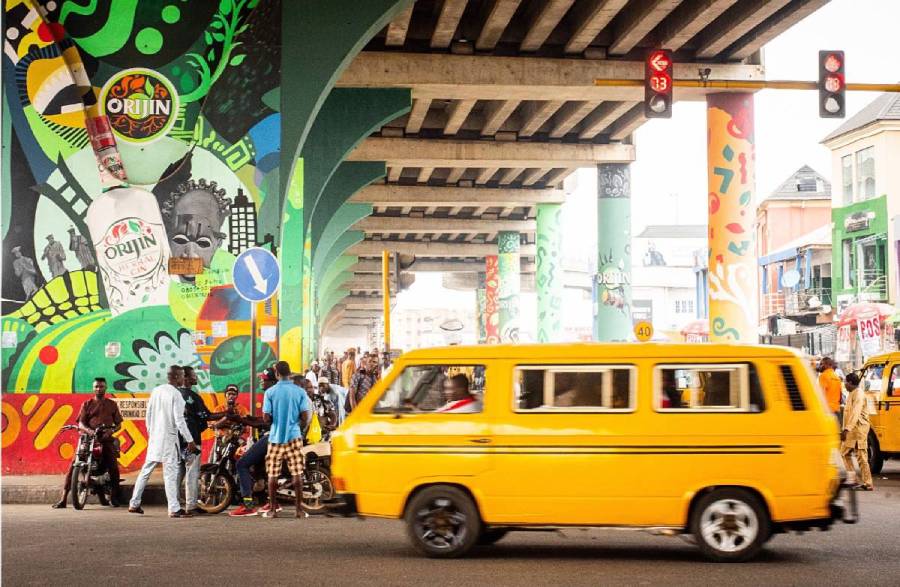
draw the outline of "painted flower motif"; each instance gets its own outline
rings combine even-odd
[[[139,362],[133,363],[127,362],[118,364],[115,370],[125,378],[115,382],[115,389],[134,393],[149,392],[155,387],[167,381],[167,371],[170,366],[177,365],[200,367],[202,363],[196,353],[190,330],[180,329],[173,335],[166,332],[158,332],[153,341],[137,340],[133,343],[133,351]]]

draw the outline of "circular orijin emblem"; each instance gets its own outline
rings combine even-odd
[[[109,79],[103,87],[100,94],[100,103],[109,120],[111,129],[115,135],[125,141],[135,143],[145,143],[153,141],[165,135],[174,124],[178,111],[178,96],[174,86],[165,76],[153,70],[141,68],[131,68],[119,72]]]

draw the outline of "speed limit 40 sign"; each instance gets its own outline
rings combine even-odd
[[[653,325],[648,321],[639,321],[634,326],[634,334],[637,340],[641,342],[646,342],[652,339],[653,335]]]

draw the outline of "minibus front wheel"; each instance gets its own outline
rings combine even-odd
[[[756,556],[769,536],[771,523],[766,508],[758,496],[744,489],[728,487],[714,490],[702,496],[693,508],[690,523],[690,531],[694,536],[698,546],[706,557],[717,562],[743,562]]]
[[[456,486],[441,484],[427,487],[416,493],[409,502],[404,516],[408,535],[414,547],[427,556],[437,558],[453,558],[463,556],[476,544],[481,534],[481,520],[476,504],[466,492]]]
[[[871,473],[875,475],[879,474],[882,470],[884,463],[884,457],[881,451],[877,438],[874,433],[870,432],[868,439],[868,445],[867,452]]]

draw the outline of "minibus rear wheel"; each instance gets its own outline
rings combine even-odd
[[[450,485],[435,485],[426,488],[415,494],[409,503],[404,517],[409,538],[416,549],[427,556],[435,558],[453,558],[463,556],[476,544],[481,533],[481,522],[478,510],[472,498],[460,488]]]
[[[770,535],[771,523],[766,509],[758,496],[746,490],[738,488],[723,488],[716,489],[701,497],[692,510],[690,529],[700,549],[707,558],[719,562],[740,562],[748,560],[756,556]]]
[[[868,439],[868,457],[871,473],[875,475],[879,474],[882,470],[884,463],[884,457],[880,450],[880,448],[876,436],[870,432]]]

